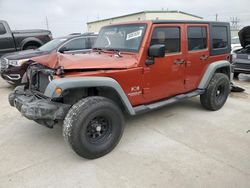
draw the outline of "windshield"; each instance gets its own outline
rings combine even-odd
[[[239,38],[232,38],[231,43],[234,44],[240,44]]]
[[[132,24],[128,25],[121,25],[109,26],[102,28],[95,43],[94,48],[110,50],[129,51],[138,51],[140,47],[145,32],[146,24]]]
[[[40,47],[39,50],[44,51],[51,51],[55,49],[60,46],[63,42],[67,40],[67,38],[57,38],[59,39],[54,39]]]

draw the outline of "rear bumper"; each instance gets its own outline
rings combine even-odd
[[[11,106],[16,107],[18,111],[20,111],[23,116],[31,120],[37,120],[35,121],[44,120],[49,121],[62,120],[64,119],[70,107],[70,105],[54,102],[53,102],[48,99],[40,99],[35,96],[30,92],[26,90],[24,90],[24,87],[20,86],[15,89],[15,91],[10,94],[9,95],[9,102]]]

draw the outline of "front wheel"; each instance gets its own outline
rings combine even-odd
[[[93,159],[101,157],[113,150],[113,149],[118,143],[123,133],[124,121],[123,115],[120,109],[114,102],[107,98],[97,96],[95,97],[88,97],[81,100],[72,107],[69,111],[64,121],[63,130],[63,135],[65,139],[76,153],[82,157],[89,159]]]
[[[222,73],[215,73],[209,84],[207,89],[206,89],[205,93],[200,96],[200,99],[202,106],[209,110],[214,111],[219,110],[225,103],[227,99],[230,92],[230,82],[228,76]]]

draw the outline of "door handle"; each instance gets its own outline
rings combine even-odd
[[[209,56],[207,55],[202,55],[201,57],[200,55],[200,60],[207,60]]]
[[[183,59],[176,59],[174,62],[176,65],[185,64],[185,60]]]

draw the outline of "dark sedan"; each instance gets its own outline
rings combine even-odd
[[[97,35],[93,34],[83,34],[81,35],[70,35],[65,37],[57,38],[47,43],[39,48],[35,50],[28,50],[17,52],[7,54],[3,56],[0,60],[0,70],[2,78],[11,84],[16,85],[20,85],[24,74],[26,70],[29,65],[29,58],[45,55],[56,52],[73,54],[80,53],[85,53],[90,51],[96,39]]]

